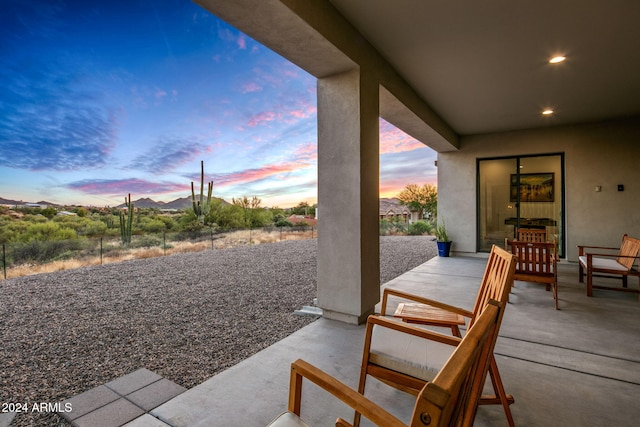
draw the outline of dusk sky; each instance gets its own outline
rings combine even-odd
[[[191,180],[199,187],[200,161],[204,160],[206,181],[213,181],[214,195],[230,201],[232,197],[258,196],[264,206],[290,207],[302,201],[317,202],[317,119],[315,78],[188,0],[117,0],[107,1],[73,0],[1,0],[0,21],[0,197],[8,199],[103,206],[120,204],[129,192],[134,200],[143,197],[166,202],[189,195]],[[436,183],[435,152],[381,119],[381,197],[393,197],[408,184]]]

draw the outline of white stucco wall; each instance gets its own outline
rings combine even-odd
[[[454,244],[453,251],[471,253],[476,252],[477,220],[476,194],[477,188],[477,159],[507,156],[558,153],[565,153],[565,168],[567,260],[577,261],[577,244],[591,244],[607,246],[618,246],[623,232],[635,237],[640,237],[640,118],[626,120],[577,126],[540,128],[541,129],[494,134],[469,136],[461,138],[461,150],[454,152],[439,153],[438,158],[438,218],[444,220]],[[624,192],[617,191],[618,184],[624,185]],[[595,192],[596,186],[602,186],[602,192]]]

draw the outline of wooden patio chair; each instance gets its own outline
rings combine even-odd
[[[620,248],[594,246],[578,245],[579,253],[579,281],[583,284],[585,274],[587,277],[587,296],[592,297],[594,288],[600,289],[639,293],[640,300],[640,290],[628,289],[628,276],[638,276],[640,281],[640,275],[639,270],[636,264],[640,257],[640,240],[623,234]],[[597,285],[593,285],[593,276],[600,277],[615,277],[620,276],[622,279],[622,287],[616,287]]]
[[[548,242],[547,231],[546,229],[521,228],[517,228],[516,231],[516,240],[526,242]]]
[[[513,280],[515,269],[515,256],[495,245],[492,248],[478,293],[473,312],[429,299],[387,288],[384,292],[380,315],[368,318],[359,386],[358,391],[364,395],[367,376],[369,375],[400,390],[414,394],[423,388],[425,383],[433,379],[449,356],[456,341],[453,336],[446,340],[440,336],[433,338],[430,331],[422,327],[409,324],[414,323],[433,326],[448,326],[456,333],[457,325],[464,324],[464,318],[469,318],[469,328],[478,319],[490,299],[494,299],[505,307]],[[509,406],[514,402],[513,397],[505,393],[493,352],[489,359],[489,373],[495,395],[482,397],[479,404],[502,404],[510,426],[514,426],[513,419]],[[407,322],[401,322],[396,318],[387,318],[387,302],[390,295],[415,302],[411,316],[403,316]],[[498,322],[498,328],[501,323],[504,310],[502,310]],[[357,414],[354,424],[358,424]]]
[[[516,269],[514,279],[526,282],[530,282],[546,284],[546,291],[552,290],[556,311],[558,307],[557,266],[556,244],[551,242],[535,242],[513,241],[507,241],[507,245],[511,253],[517,257]]]
[[[385,427],[430,427],[471,426],[475,418],[478,397],[486,378],[489,358],[492,353],[492,345],[495,341],[501,309],[499,303],[491,301],[463,339],[455,338],[457,345],[450,357],[433,380],[425,384],[419,392],[410,421],[408,425],[359,393],[312,365],[300,359],[292,363],[291,370],[288,410],[276,418],[268,427],[300,427],[309,426],[301,419],[302,405],[302,388],[303,378],[307,379],[331,394],[377,425]],[[337,418],[335,425],[341,427],[354,426],[342,418]],[[454,339],[443,335],[443,339]]]
[[[527,242],[547,242],[549,241],[547,232],[546,228],[541,229],[539,228],[516,228],[515,233],[515,238],[512,240]],[[509,250],[507,243],[513,239],[507,238],[504,239],[505,244],[504,246],[505,250]]]

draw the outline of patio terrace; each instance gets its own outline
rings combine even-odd
[[[515,397],[515,404],[511,406],[516,426],[632,426],[640,417],[640,407],[637,403],[640,387],[640,305],[635,294],[596,290],[594,298],[587,298],[583,285],[577,282],[577,265],[563,261],[559,266],[559,289],[560,311],[553,310],[553,298],[541,285],[516,282],[503,322],[496,348],[496,356],[506,391]],[[285,339],[160,406],[128,425],[133,426],[220,426],[225,425],[264,426],[286,408],[290,363],[297,358],[303,358],[353,387],[357,384],[365,328],[322,318]],[[484,258],[464,257],[441,258],[437,257],[384,285],[420,294],[471,310],[486,262]],[[350,420],[352,412],[313,386],[307,386],[303,392],[303,418],[312,426],[329,426],[339,415]],[[366,395],[406,421],[413,406],[412,397],[370,379]],[[474,425],[481,426],[507,425],[500,406],[481,406]]]

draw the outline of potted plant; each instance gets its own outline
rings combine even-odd
[[[435,234],[437,242],[438,251],[438,255],[442,257],[449,257],[451,245],[451,241],[448,237],[445,225],[444,223],[436,225]]]

